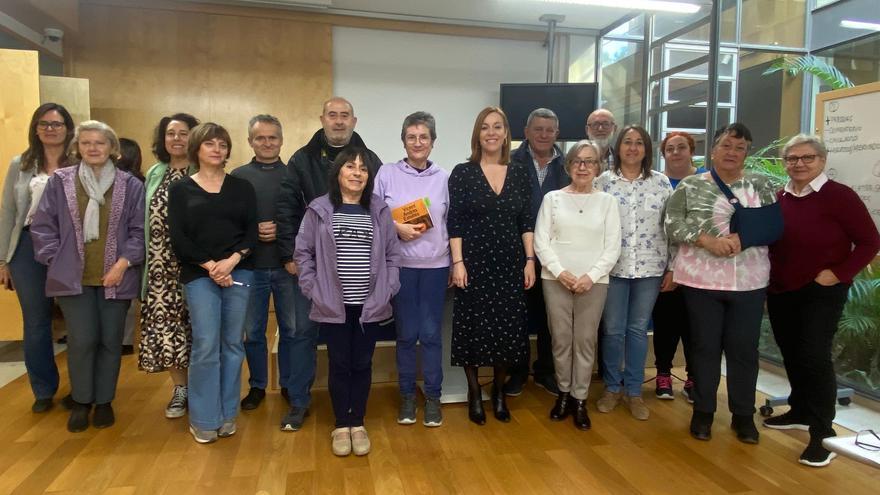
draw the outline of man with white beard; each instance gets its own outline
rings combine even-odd
[[[602,171],[610,169],[613,163],[613,146],[612,146],[617,129],[613,113],[606,109],[597,109],[588,116],[585,128],[588,139],[594,142],[600,149],[601,153]]]

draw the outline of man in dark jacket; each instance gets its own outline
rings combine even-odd
[[[530,113],[525,128],[525,139],[519,147],[512,155],[512,161],[523,165],[529,173],[532,186],[532,216],[536,218],[544,195],[551,191],[560,189],[569,184],[570,180],[564,168],[564,154],[555,144],[558,133],[558,119],[554,111],[544,108],[538,108]],[[551,337],[549,332],[540,276],[542,266],[536,261],[536,281],[534,286],[526,292],[529,328],[537,337],[537,358],[533,365],[535,384],[554,394],[558,394],[558,388],[555,377]],[[529,365],[528,360],[511,368],[510,377],[504,388],[505,393],[512,396],[519,395],[528,378]]]
[[[335,97],[325,101],[320,119],[323,128],[318,130],[307,144],[295,152],[288,163],[288,167],[298,178],[304,199],[305,205],[327,192],[327,175],[330,165],[342,149],[350,145],[367,148],[360,136],[354,131],[357,121],[351,103],[340,97]],[[373,174],[382,163],[376,154],[368,150],[367,165]]]
[[[297,269],[293,260],[294,244],[306,207],[312,200],[328,192],[328,174],[331,165],[340,151],[351,144],[367,149],[362,139],[354,130],[357,121],[351,103],[340,97],[333,97],[324,103],[320,120],[323,127],[315,133],[307,144],[295,152],[288,162],[286,176],[281,185],[276,210],[276,233],[279,256],[286,270],[292,275],[297,275]],[[289,344],[289,360],[290,366],[288,383],[281,386],[287,390],[290,409],[281,421],[281,429],[287,431],[298,431],[302,426],[310,404],[310,392],[315,372],[318,325],[304,316],[309,312],[296,311],[296,328],[293,339]],[[376,154],[368,150],[366,160],[371,174],[375,174],[382,163]],[[296,285],[297,300],[306,300]]]

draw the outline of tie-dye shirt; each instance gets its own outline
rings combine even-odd
[[[770,263],[766,246],[748,248],[733,257],[719,257],[694,244],[701,233],[719,237],[730,234],[730,220],[734,209],[712,178],[709,172],[684,178],[667,203],[665,222],[666,232],[671,242],[679,244],[679,249],[673,265],[673,280],[679,284],[701,289],[735,291],[749,291],[766,287],[769,282]],[[766,177],[746,172],[742,178],[728,185],[744,207],[757,207],[769,205],[776,201],[776,188]]]
[[[610,273],[611,276],[631,279],[662,276],[667,268],[669,252],[663,225],[663,208],[673,190],[668,178],[659,172],[654,172],[646,179],[640,177],[635,180],[628,180],[609,169],[596,179],[594,187],[615,197],[619,205],[621,229],[621,253],[617,263]]]

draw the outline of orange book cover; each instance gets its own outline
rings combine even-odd
[[[425,224],[425,230],[433,228],[433,222],[429,210],[430,200],[427,197],[423,198],[419,198],[396,208],[392,209],[392,217],[394,221],[398,223],[414,224]]]

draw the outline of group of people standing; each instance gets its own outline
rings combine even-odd
[[[799,461],[814,466],[827,465],[833,456],[820,442],[833,434],[834,374],[830,358],[832,338],[853,276],[877,254],[880,238],[866,208],[853,191],[823,175],[827,152],[818,137],[797,135],[782,150],[790,182],[781,192],[765,177],[744,171],[752,136],[742,123],[722,127],[711,141],[712,172],[694,167],[695,142],[688,133],[669,133],[660,144],[667,174],[654,171],[652,139],[641,125],[618,128],[610,111],[598,110],[587,117],[587,137],[564,152],[555,144],[559,121],[549,109],[535,109],[526,121],[524,142],[514,151],[509,122],[500,107],[483,108],[473,124],[470,156],[449,173],[429,159],[437,137],[435,119],[425,111],[407,115],[400,132],[406,158],[384,165],[354,131],[357,119],[349,101],[336,97],[323,103],[320,130],[284,164],[279,157],[283,141],[282,125],[273,115],[256,115],[247,126],[253,161],[226,173],[232,142],[224,127],[180,113],[160,119],[152,147],[158,161],[141,181],[116,167],[121,142],[110,127],[94,120],[75,125],[63,106],[47,103],[36,110],[29,128],[29,148],[9,166],[0,221],[0,281],[18,292],[25,321],[25,360],[35,397],[34,412],[48,411],[59,383],[50,344],[52,297],[61,305],[69,333],[70,431],[111,426],[125,317],[132,299],[142,299],[139,367],[146,372],[169,372],[174,388],[164,414],[170,419],[189,415],[189,430],[199,444],[235,434],[238,411],[259,407],[268,384],[266,332],[269,298],[273,296],[279,332],[278,360],[281,392],[289,404],[280,428],[291,432],[302,428],[310,408],[318,333],[328,345],[328,385],[336,421],[330,444],[335,455],[367,455],[371,444],[364,424],[378,326],[395,318],[400,389],[398,424],[417,422],[417,362],[424,380],[423,425],[441,426],[442,330],[445,288],[455,286],[451,362],[464,368],[468,386],[468,417],[476,424],[486,423],[478,368],[492,366],[491,414],[502,423],[512,420],[505,397],[519,395],[529,375],[529,331],[538,335],[534,383],[558,396],[548,416],[557,422],[571,416],[578,430],[592,428],[586,401],[595,364],[606,387],[595,407],[606,414],[623,402],[635,419],[648,420],[650,411],[642,397],[649,328],[653,317],[658,399],[672,399],[671,362],[680,338],[684,342],[688,376],[682,393],[695,405],[689,430],[696,439],[710,440],[723,352],[733,427],[739,441],[757,444],[759,435],[753,420],[760,326],[765,299],[792,385],[791,412],[765,421],[765,427],[810,429],[811,440]],[[770,246],[747,246],[731,228],[735,200],[748,209],[780,202],[786,223],[783,238]],[[429,213],[415,223],[394,222],[391,211],[418,203]],[[241,367],[247,358],[250,390],[239,403]],[[729,200],[719,184],[724,183],[736,198]]]

